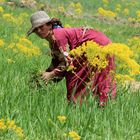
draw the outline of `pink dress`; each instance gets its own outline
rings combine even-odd
[[[93,94],[99,97],[99,102],[101,106],[106,102],[110,94],[111,98],[115,98],[116,94],[116,84],[109,72],[115,69],[114,57],[112,57],[112,58],[108,56],[109,63],[107,67],[100,72],[97,71],[93,68],[86,65],[88,64],[83,64],[84,60],[86,63],[86,58],[82,59],[79,58],[78,63],[76,59],[73,62],[74,67],[78,68],[74,71],[76,73],[68,72],[66,71],[66,67],[67,63],[65,58],[64,57],[63,52],[68,52],[82,44],[83,42],[90,41],[92,40],[100,45],[104,46],[112,42],[101,32],[97,31],[93,29],[75,28],[59,28],[57,29],[53,29],[55,39],[54,43],[50,44],[52,52],[53,59],[51,65],[48,69],[48,71],[54,70],[57,76],[62,75],[65,73],[67,92],[67,97],[68,101],[72,101],[76,103],[77,99],[80,98],[81,103],[83,98],[83,97],[89,93],[86,83],[92,82],[92,86],[91,90]],[[92,72],[93,71],[95,72],[95,76],[91,78],[89,78]]]

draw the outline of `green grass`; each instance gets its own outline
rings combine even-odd
[[[51,51],[42,44],[47,41],[38,38],[37,36],[33,35],[29,38],[33,43],[34,45],[39,46],[43,54],[39,56],[30,57],[11,51],[6,51],[8,44],[12,42],[15,43],[14,33],[21,37],[25,35],[30,26],[29,17],[26,17],[22,25],[18,26],[4,21],[0,28],[0,38],[4,39],[6,43],[4,47],[0,48],[0,74],[1,72],[0,81],[0,118],[10,118],[11,120],[15,120],[16,125],[17,125],[23,129],[25,137],[22,139],[31,140],[70,140],[71,138],[63,135],[68,132],[74,130],[80,135],[82,140],[140,140],[140,104],[139,91],[132,93],[119,85],[117,87],[117,99],[114,101],[109,101],[105,108],[98,108],[97,102],[98,101],[91,97],[80,106],[68,105],[66,98],[66,94],[65,79],[58,83],[59,84],[51,82],[46,86],[42,84],[42,87],[38,89],[30,87],[29,82],[31,77],[31,73],[35,71],[42,71],[48,67],[52,57],[47,56],[46,53]],[[127,40],[140,32],[139,27],[131,27],[127,24],[120,24],[116,23],[112,24],[92,18],[77,19],[69,17],[65,17],[58,13],[52,12],[50,16],[56,17],[60,17],[64,24],[69,24],[73,26],[79,27],[83,25],[88,25],[94,28],[102,31],[114,42],[124,43],[127,44]],[[96,0],[92,0],[86,1],[82,0],[80,1],[85,7],[85,13],[94,13],[98,7],[102,6],[102,3]],[[3,6],[5,10],[5,13],[13,13],[14,16],[24,12],[28,13],[30,15],[35,9],[22,8],[14,7]],[[21,139],[13,132],[5,132],[4,134],[0,128],[0,140],[10,140]],[[65,123],[60,123],[56,116],[63,115],[68,118]],[[111,2],[109,7],[113,7],[113,4],[121,3],[121,0]],[[7,62],[7,58],[13,59],[16,63],[8,64]],[[67,1],[63,1],[61,0],[59,4],[67,5]],[[47,2],[52,3],[57,1],[54,0]],[[55,7],[57,4],[51,5]],[[53,120],[50,123],[49,119]],[[39,2],[44,2],[43,0]],[[133,9],[134,14],[135,9]]]

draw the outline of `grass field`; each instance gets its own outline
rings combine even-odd
[[[89,1],[81,0],[74,0],[70,2],[63,0],[58,1],[54,0],[37,0],[37,6],[32,8],[26,7],[20,7],[20,2],[16,0],[14,5],[10,7],[7,3],[3,3],[0,1],[1,4],[0,9],[0,72],[1,73],[0,80],[0,140],[16,140],[20,139],[29,140],[106,140],[140,140],[140,90],[134,91],[130,90],[117,83],[117,99],[114,101],[109,101],[105,108],[98,108],[97,101],[91,97],[88,98],[88,104],[85,103],[81,106],[67,105],[66,94],[65,79],[58,83],[50,82],[47,87],[42,83],[42,88],[36,88],[34,83],[30,81],[33,73],[45,70],[49,65],[51,60],[49,47],[46,40],[42,40],[33,34],[33,35],[29,37],[29,41],[24,40],[25,35],[30,26],[30,15],[38,9],[43,8],[52,17],[59,17],[65,26],[71,27],[90,26],[105,33],[113,42],[122,43],[129,45],[129,40],[133,39],[133,45],[129,46],[134,52],[136,61],[140,64],[140,0],[111,0],[110,2],[106,0],[87,0]],[[102,14],[97,11],[99,7],[115,12],[116,16],[107,15],[106,13]],[[117,72],[127,71],[126,67],[119,69],[118,68],[122,63],[117,62]],[[140,74],[133,77],[138,81],[140,81]],[[132,38],[137,37],[137,41]]]

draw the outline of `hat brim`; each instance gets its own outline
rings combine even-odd
[[[34,32],[35,28],[38,28],[36,27],[32,27],[27,31],[26,35],[27,37]],[[39,26],[38,25],[38,27],[39,27]]]

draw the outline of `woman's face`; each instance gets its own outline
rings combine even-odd
[[[40,26],[36,28],[35,28],[34,32],[41,38],[43,39],[47,39],[50,34],[52,29],[52,25],[50,23],[49,25],[45,24],[41,26]]]

